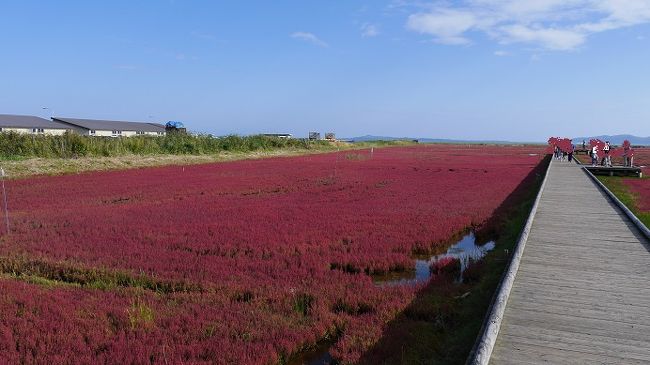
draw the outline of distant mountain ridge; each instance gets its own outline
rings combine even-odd
[[[404,140],[406,141],[417,140],[421,143],[473,143],[478,144],[482,143],[493,144],[520,144],[524,143],[541,144],[544,142],[513,141],[497,140],[471,140],[449,139],[424,138],[412,137],[400,137],[384,136],[366,135],[349,138],[343,138],[342,140],[353,142],[384,141],[391,141]],[[586,137],[576,137],[572,139],[573,143],[577,145],[581,144],[584,139],[589,144],[589,140],[595,138],[604,141],[610,141],[613,145],[618,145],[622,144],[624,140],[629,140],[632,145],[650,146],[650,137],[642,137],[626,134],[619,135],[605,135]]]
[[[398,141],[402,140],[406,141],[417,140],[421,143],[480,143],[503,144],[537,143],[540,142],[515,142],[511,141],[491,140],[467,140],[445,139],[426,138],[410,137],[398,137],[382,136],[366,135],[364,136],[355,137],[349,138],[343,138],[343,140],[354,142],[384,141]]]
[[[599,139],[603,141],[609,141],[611,144],[618,145],[622,144],[624,140],[629,140],[632,145],[642,145],[646,146],[650,145],[650,137],[640,137],[632,135],[624,134],[619,135],[604,135],[588,137],[577,137],[572,139],[573,143],[577,145],[582,143],[584,139],[588,145],[590,139]]]

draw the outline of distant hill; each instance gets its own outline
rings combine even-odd
[[[611,144],[618,145],[622,144],[624,140],[629,140],[632,145],[643,145],[645,146],[650,145],[650,137],[637,137],[637,136],[622,134],[624,135],[604,135],[588,137],[577,137],[573,139],[573,143],[577,145],[582,143],[584,139],[588,144],[590,139],[599,139],[603,141],[609,141]]]
[[[479,144],[477,143],[500,144],[519,144],[524,142],[501,141],[485,140],[466,140],[444,139],[425,138],[413,137],[399,137],[381,136],[368,135],[364,136],[348,138],[344,138],[343,140],[354,142],[384,141],[392,141],[407,140],[405,141],[417,140],[421,143],[472,143]]]

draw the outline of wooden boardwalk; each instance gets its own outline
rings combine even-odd
[[[650,364],[650,247],[647,240],[627,218],[576,164],[553,161],[507,304],[490,363],[495,364]]]
[[[639,167],[632,167],[614,166],[610,167],[604,166],[595,166],[585,165],[585,167],[595,175],[623,176],[630,176],[639,177],[639,178],[643,177],[642,169]]]

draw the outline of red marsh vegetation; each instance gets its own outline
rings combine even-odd
[[[440,251],[449,239],[468,228],[486,224],[496,210],[541,161],[544,147],[518,146],[430,145],[333,153],[296,157],[33,178],[7,181],[11,233],[0,238],[0,292],[0,358],[23,363],[58,363],[73,357],[87,363],[216,363],[277,364],[324,339],[335,339],[331,354],[345,363],[355,362],[382,337],[382,328],[413,300],[421,286],[377,286],[370,274],[413,269],[413,255]]]

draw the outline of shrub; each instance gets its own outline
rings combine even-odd
[[[86,156],[117,156],[126,154],[147,155],[167,154],[188,155],[214,154],[225,151],[236,152],[245,152],[286,148],[309,149],[315,146],[328,146],[327,142],[321,141],[311,142],[300,139],[285,139],[260,135],[246,136],[231,135],[223,137],[213,137],[209,135],[171,133],[164,136],[140,136],[117,138],[108,137],[84,136],[70,132],[58,136],[46,135],[21,134],[13,132],[0,133],[0,159],[41,157],[46,158],[72,158]]]

